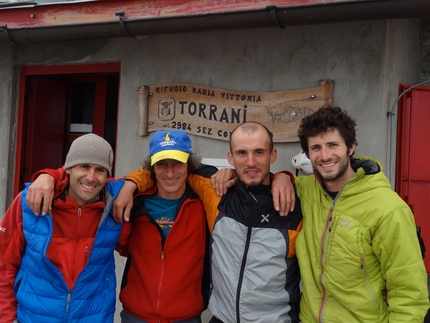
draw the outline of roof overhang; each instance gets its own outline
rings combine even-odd
[[[192,1],[174,0],[104,0],[98,1],[66,2],[40,5],[30,2],[21,2],[13,6],[0,5],[0,43],[10,42],[16,44],[84,39],[123,37],[136,37],[155,34],[272,27],[283,28],[294,25],[315,24],[349,21],[384,19],[422,18],[430,17],[430,0],[301,0],[262,0],[258,1],[240,0],[219,1],[197,0]]]

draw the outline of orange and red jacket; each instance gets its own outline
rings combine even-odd
[[[132,209],[130,222],[124,224],[122,233],[116,250],[122,255],[128,257],[124,273],[120,298],[124,309],[131,314],[145,321],[152,323],[166,323],[189,319],[201,315],[206,306],[209,290],[208,240],[209,236],[204,209],[201,201],[188,186],[179,203],[177,213],[174,223],[166,238],[163,234],[160,227],[145,210],[143,202],[146,196],[156,194],[157,186],[145,192],[135,196]]]

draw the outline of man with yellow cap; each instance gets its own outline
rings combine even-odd
[[[125,223],[117,249],[121,255],[128,257],[124,272],[120,298],[123,305],[121,316],[123,323],[149,323],[166,322],[198,323],[209,297],[208,238],[206,220],[202,202],[187,184],[187,174],[199,167],[200,161],[192,152],[191,140],[183,130],[162,130],[154,133],[149,144],[149,157],[144,164],[144,168],[149,170],[156,183],[155,187],[135,196],[131,213],[130,222]]]

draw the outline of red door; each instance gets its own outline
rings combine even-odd
[[[21,182],[24,183],[31,180],[31,176],[34,172],[44,168],[56,168],[61,167],[63,160],[65,124],[66,101],[67,95],[67,88],[66,84],[46,77],[36,76],[31,76],[28,81],[27,94],[27,104],[26,115],[24,118],[24,124],[26,135],[24,139],[25,154],[23,154],[24,161],[23,165]]]
[[[430,271],[430,162],[430,143],[429,139],[430,115],[430,87],[426,86],[421,86],[410,90],[399,100],[398,123],[397,155],[396,168],[396,190],[402,198],[406,201],[413,211],[417,225],[421,228],[421,235],[427,248],[427,254],[424,260],[428,274]],[[400,93],[412,86],[410,85],[400,85]]]

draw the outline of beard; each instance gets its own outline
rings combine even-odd
[[[326,182],[336,181],[342,178],[347,172],[349,168],[349,156],[347,156],[347,157],[344,161],[339,167],[338,171],[334,173],[328,174],[322,174],[315,165],[313,165],[319,177],[323,179]]]
[[[270,173],[268,173],[264,175],[262,173],[261,177],[257,178],[250,178],[244,175],[238,177],[247,187],[255,187],[263,184],[270,175]]]

